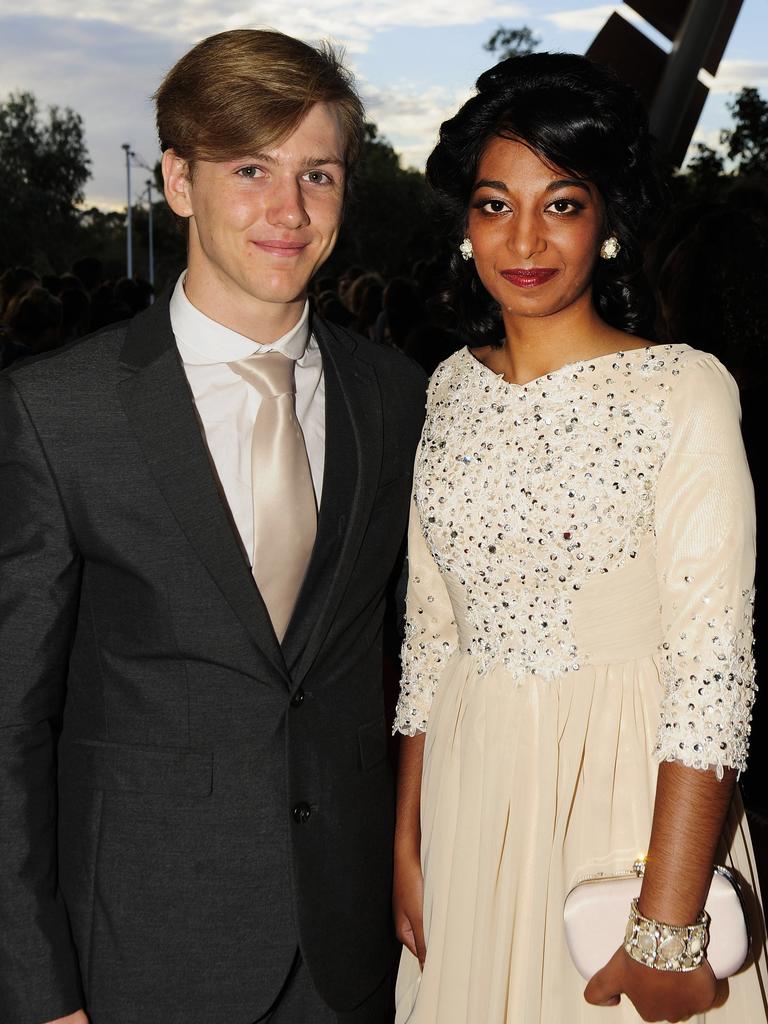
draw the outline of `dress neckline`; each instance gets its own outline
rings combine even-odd
[[[652,344],[629,350],[621,350],[567,363],[533,379],[524,384],[508,381],[504,378],[503,373],[496,373],[475,356],[468,345],[461,350],[467,360],[479,368],[480,373],[496,381],[502,386],[518,391],[526,391],[559,378],[570,371],[573,377],[606,360],[621,361],[626,364],[626,360],[642,353],[643,361],[648,357],[648,353],[659,351],[669,352],[672,348],[686,348],[686,345],[678,343]]]

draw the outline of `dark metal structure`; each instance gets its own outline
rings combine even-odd
[[[638,89],[648,105],[652,128],[661,146],[675,163],[682,164],[708,94],[708,87],[698,79],[702,69],[715,76],[744,0],[628,0],[627,5],[672,42],[672,50],[668,54],[639,29],[618,13],[613,13],[587,51],[589,57],[612,67],[620,76]]]

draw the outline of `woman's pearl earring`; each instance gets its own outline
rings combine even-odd
[[[472,259],[474,254],[471,240],[467,237],[465,237],[459,247],[462,257],[466,261]]]
[[[600,254],[601,258],[608,260],[616,258],[621,249],[621,246],[617,238],[613,235],[612,235],[603,241],[600,249]]]

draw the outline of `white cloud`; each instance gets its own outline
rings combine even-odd
[[[351,52],[362,52],[377,32],[398,26],[433,27],[475,24],[487,19],[519,19],[530,15],[530,5],[517,2],[496,3],[491,0],[475,0],[471,4],[463,0],[421,0],[417,4],[410,0],[328,0],[322,3],[299,5],[286,4],[283,0],[216,0],[185,0],[180,4],[169,4],[160,0],[114,0],[108,5],[101,0],[79,0],[76,14],[72,14],[70,5],[63,0],[3,0],[4,17],[16,15],[103,21],[128,27],[140,25],[143,30],[190,42],[212,33],[235,27],[271,26],[306,39],[333,38],[345,42]]]
[[[44,110],[48,105],[69,106],[83,117],[93,176],[86,186],[88,202],[109,205],[124,203],[125,182],[124,155],[120,147],[127,140],[150,166],[158,156],[150,96],[163,74],[182,53],[185,45],[141,31],[97,22],[18,17],[0,19],[0,98],[15,90],[33,91]],[[148,174],[137,167],[134,180],[138,192]]]
[[[363,81],[361,85],[361,92],[368,114],[377,125],[380,131],[395,147],[400,154],[403,166],[410,166],[422,169],[427,157],[436,143],[440,124],[455,113],[459,107],[471,94],[471,90],[454,90],[436,86],[425,89],[415,84],[402,82],[390,87],[382,87]]]
[[[620,3],[608,3],[579,9],[558,11],[542,15],[543,19],[550,22],[563,31],[572,31],[596,33],[600,31],[612,13],[621,9],[622,16],[635,23],[642,23],[640,16],[633,10]]]
[[[125,198],[120,202],[115,201],[114,197],[92,194],[87,197],[85,202],[78,204],[78,208],[84,210],[88,210],[92,207],[96,207],[105,212],[125,212]]]
[[[717,129],[712,129],[699,126],[695,132],[692,138],[688,156],[690,158],[694,146],[699,143],[719,152],[724,153],[726,148],[720,139],[721,130]]]
[[[752,86],[758,88],[768,88],[768,62],[738,59],[724,59],[721,64],[716,77],[711,82],[711,91],[715,93],[735,93],[745,86]]]
[[[720,154],[725,159],[725,167],[727,171],[732,170],[733,166],[732,162],[727,159],[727,145],[721,141],[721,131],[718,129],[703,128],[700,124],[693,136],[686,155],[682,168],[684,170],[689,166],[690,162],[696,155],[696,144],[700,143]]]

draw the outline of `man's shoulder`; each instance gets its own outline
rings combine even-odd
[[[58,387],[97,376],[102,376],[108,365],[116,365],[125,340],[130,321],[123,321],[108,326],[51,351],[17,360],[2,374],[20,390],[33,389],[50,386]]]
[[[154,358],[168,343],[171,330],[167,298],[164,294],[151,306],[129,319],[113,323],[57,349],[14,362],[4,374],[21,392],[72,387],[85,394],[109,384],[125,373],[124,359],[133,367],[138,355],[141,364]]]

